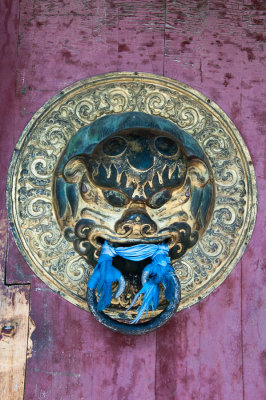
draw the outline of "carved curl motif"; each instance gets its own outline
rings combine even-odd
[[[214,103],[210,102],[202,95],[187,86],[166,78],[145,74],[118,73],[93,78],[80,82],[65,90],[57,97],[49,101],[34,117],[25,130],[18,144],[13,158],[8,180],[8,205],[11,224],[20,249],[35,272],[51,287],[64,295],[71,302],[87,309],[85,295],[88,278],[94,268],[85,264],[62,234],[56,218],[53,201],[53,177],[59,161],[69,141],[79,129],[106,115],[129,112],[140,112],[167,119],[186,132],[196,141],[212,172],[214,189],[216,198],[213,211],[207,228],[198,241],[179,261],[177,257],[174,266],[182,286],[182,299],[179,310],[191,305],[207,295],[225,279],[241,256],[252,232],[256,211],[256,188],[254,172],[249,154],[237,130],[226,116]],[[99,211],[97,217],[100,225],[104,217]],[[82,245],[86,249],[86,244],[76,242],[76,246]],[[86,210],[84,206],[83,219],[86,219]],[[96,171],[91,178],[98,179]],[[122,301],[127,304],[126,296]]]

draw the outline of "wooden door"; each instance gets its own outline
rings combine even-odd
[[[265,2],[261,0],[200,1],[156,0],[147,1],[139,0],[2,0],[0,18],[1,92],[0,225],[1,293],[0,328],[0,373],[3,398],[32,400],[53,399],[172,400],[262,400],[266,395],[265,379],[266,367],[265,319],[265,194],[265,144],[263,133],[266,124],[264,88],[265,76]],[[126,337],[108,330],[96,322],[91,315],[75,307],[52,291],[34,275],[18,251],[8,226],[5,199],[6,176],[12,152],[23,129],[34,113],[52,96],[75,81],[94,75],[113,71],[137,71],[161,74],[184,82],[203,93],[217,103],[233,121],[245,139],[255,166],[259,191],[259,206],[257,222],[252,239],[242,259],[227,279],[212,295],[193,307],[179,313],[165,326],[156,332],[140,337]],[[26,359],[27,341],[32,329],[29,314],[36,326],[33,339],[32,357]]]

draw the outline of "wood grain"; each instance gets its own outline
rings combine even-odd
[[[0,177],[0,387],[1,399],[12,400],[23,400],[28,339],[29,321],[29,297],[30,289],[28,285],[21,285],[19,280],[17,281],[18,285],[14,285],[10,286],[6,284],[6,267],[10,250],[9,233],[6,209],[5,208],[5,193],[6,177],[10,159],[15,143],[15,136],[16,94],[15,90],[16,72],[15,67],[16,63],[18,24],[18,2],[7,1],[9,2],[1,2],[0,9],[0,48],[1,58],[0,71],[1,75],[0,84],[1,131],[0,138],[0,168],[1,172]]]
[[[27,349],[28,342],[29,298],[29,286],[4,286],[4,276],[5,258],[7,247],[7,230],[8,224],[6,216],[0,211],[0,391],[2,399],[11,400],[19,400],[23,399],[25,376]]]

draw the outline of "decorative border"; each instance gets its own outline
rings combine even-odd
[[[254,227],[257,207],[257,192],[254,168],[247,148],[238,130],[222,110],[214,103],[200,93],[186,85],[171,79],[151,74],[122,72],[96,76],[76,83],[65,89],[50,100],[35,114],[24,130],[15,148],[8,175],[7,186],[7,206],[11,228],[20,251],[34,272],[52,289],[72,303],[88,311],[86,299],[86,283],[92,270],[81,257],[77,256],[69,243],[65,241],[57,223],[53,209],[52,188],[53,172],[60,156],[68,140],[75,134],[78,129],[107,114],[131,111],[141,111],[169,119],[194,137],[203,149],[213,170],[216,192],[216,201],[213,214],[208,228],[197,244],[179,261],[173,264],[182,286],[182,299],[178,311],[195,304],[209,294],[222,283],[240,259],[250,239]]]

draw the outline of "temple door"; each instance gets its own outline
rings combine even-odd
[[[0,5],[1,103],[0,246],[0,386],[3,399],[17,400],[58,399],[169,400],[241,400],[260,400],[266,397],[265,380],[266,353],[265,332],[265,276],[262,271],[265,266],[264,222],[265,218],[265,148],[263,144],[263,132],[265,125],[265,102],[262,96],[265,79],[265,53],[262,48],[265,37],[265,2],[258,0],[221,2],[213,0],[196,1],[154,0],[149,1],[131,0],[58,1],[42,0],[3,0]],[[6,178],[13,150],[25,126],[34,114],[47,100],[75,81],[103,73],[116,71],[135,71],[155,73],[182,81],[203,93],[218,104],[232,120],[242,134],[251,154],[255,166],[260,197],[257,221],[252,239],[243,257],[230,275],[216,291],[196,305],[175,315],[170,322],[156,332],[138,337],[129,337],[110,331],[96,321],[91,315],[69,303],[45,285],[30,269],[17,248],[9,227],[5,201]]]

